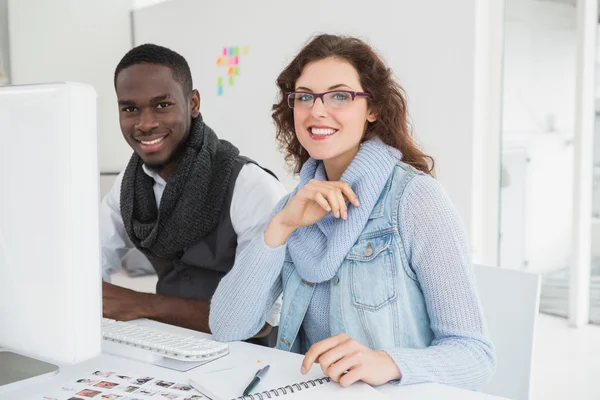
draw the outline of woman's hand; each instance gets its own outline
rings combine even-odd
[[[288,238],[297,228],[314,224],[331,212],[335,218],[341,218],[345,220],[348,218],[346,199],[357,208],[360,204],[357,197],[348,183],[333,181],[321,181],[312,179],[302,188],[296,194],[287,204],[271,221],[265,232],[265,243],[270,247],[276,247],[286,242]]]
[[[390,356],[386,352],[372,350],[345,334],[338,334],[313,345],[305,355],[302,365],[302,373],[306,374],[314,363],[319,363],[324,373],[343,387],[347,387],[358,381],[363,381],[372,386],[382,385],[392,380],[401,379],[401,372]]]

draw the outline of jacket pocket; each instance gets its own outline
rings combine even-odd
[[[371,311],[377,311],[392,302],[398,297],[397,272],[391,234],[386,234],[381,236],[371,237],[367,236],[357,241],[348,254],[347,259],[350,263],[351,286],[352,300],[355,307]]]

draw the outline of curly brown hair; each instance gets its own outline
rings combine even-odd
[[[373,97],[368,100],[370,109],[377,117],[376,121],[368,123],[362,141],[378,136],[384,143],[401,151],[402,161],[425,173],[433,175],[434,167],[434,160],[420,150],[414,141],[408,120],[407,104],[403,88],[394,80],[392,71],[385,64],[381,58],[366,42],[354,37],[323,34],[313,38],[281,73],[276,82],[279,89],[278,103],[274,104],[272,116],[276,126],[276,135],[280,149],[286,153],[285,159],[292,167],[294,172],[299,173],[303,165],[309,159],[309,154],[301,145],[295,134],[293,109],[288,106],[284,93],[294,91],[295,85],[305,66],[312,62],[329,58],[336,58],[348,62],[357,70],[363,90]]]

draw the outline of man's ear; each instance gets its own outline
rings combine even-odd
[[[194,89],[191,94],[190,99],[191,115],[194,119],[195,118],[199,115],[200,111],[200,95],[198,90]]]

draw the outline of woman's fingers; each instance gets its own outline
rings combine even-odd
[[[360,201],[359,203],[358,197],[348,183],[344,182],[332,181],[326,181],[310,180],[312,181],[308,184],[314,187],[322,190],[326,188],[328,189],[333,187],[341,191],[345,199],[349,200],[353,206],[358,207],[360,206]]]
[[[342,219],[347,220],[348,217],[347,208],[346,202],[341,190],[337,189],[335,192],[337,196],[338,201],[340,205],[340,214]]]
[[[330,365],[325,372],[332,380],[339,383],[341,379],[346,373],[360,365],[360,357],[353,354],[345,355],[345,356],[336,362]]]
[[[316,202],[325,210],[332,213],[335,218],[341,218],[345,220],[348,218],[348,208],[346,204],[346,199],[348,199],[352,205],[358,207],[360,204],[356,195],[348,183],[344,182],[339,182],[321,181],[313,179],[304,187],[307,198]],[[329,205],[325,206],[325,201]]]
[[[313,200],[322,207],[325,211],[329,212],[333,211],[329,204],[327,200],[325,198],[320,192],[316,191],[314,193]]]
[[[355,207],[359,207],[360,205],[359,201],[357,196],[348,183],[344,182],[329,182],[332,184],[336,186],[343,193],[344,197],[348,199]]]
[[[341,206],[337,193],[339,191],[334,188],[329,187],[325,190],[321,190],[321,194],[326,198],[330,206],[331,206],[332,212],[335,218],[341,218],[341,212],[340,208]]]

